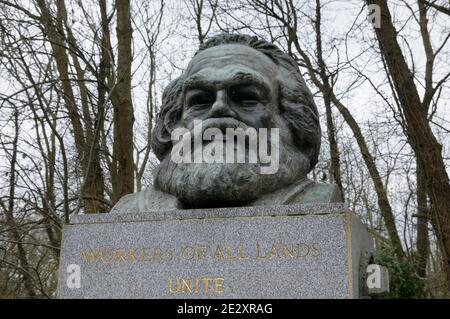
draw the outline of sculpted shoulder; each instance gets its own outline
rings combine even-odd
[[[273,193],[267,194],[245,206],[266,206],[296,204],[323,203],[330,203],[343,202],[341,194],[338,187],[333,184],[327,184],[319,183],[306,179]],[[185,208],[176,197],[167,193],[159,191],[152,186],[150,186],[142,191],[124,196],[112,209],[110,213],[132,213],[173,210]]]
[[[337,185],[333,184],[328,184],[313,182],[308,186],[306,187],[305,191],[300,193],[290,204],[296,204],[319,203],[332,203],[343,202],[342,196],[339,189]]]
[[[126,195],[120,199],[112,209],[110,213],[129,213],[146,212],[166,210],[173,210],[181,208],[179,202],[176,197],[167,193],[162,192],[156,189],[152,185],[142,191],[135,193]]]
[[[298,204],[321,203],[328,203],[343,202],[339,189],[336,185],[319,183],[313,181],[306,178],[301,181],[272,193],[265,195],[253,202],[251,206],[266,206],[279,205]]]

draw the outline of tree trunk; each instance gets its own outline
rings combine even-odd
[[[344,196],[344,192],[342,184],[341,172],[340,163],[340,156],[336,138],[335,133],[335,127],[332,116],[331,103],[330,99],[328,94],[323,94],[326,112],[327,132],[328,140],[330,147],[331,168],[331,172],[333,177],[333,181],[338,187],[343,197]]]
[[[30,270],[31,270],[23,243],[19,231],[19,226],[16,222],[14,217],[16,174],[17,151],[19,132],[18,110],[16,110],[14,114],[15,134],[12,144],[11,165],[9,175],[9,190],[8,207],[5,209],[6,221],[9,227],[12,239],[16,243],[18,252],[19,270],[22,275],[25,288],[30,297],[35,297],[36,295],[33,288],[33,279]]]
[[[437,140],[432,131],[427,118],[427,110],[422,105],[413,77],[397,41],[397,32],[393,24],[388,6],[385,0],[367,0],[367,4],[374,4],[379,6],[381,10],[380,27],[375,29],[381,53],[386,61],[405,119],[408,138],[425,176],[427,192],[431,203],[431,210],[433,223],[443,257],[443,267],[447,277],[447,285],[450,289],[450,185],[442,155],[442,147]]]
[[[88,89],[85,84],[85,77],[77,55],[78,48],[75,37],[67,23],[67,14],[64,0],[57,0],[57,17],[60,24],[60,29],[63,30],[63,22],[67,32],[67,41],[70,48],[69,52],[75,67],[81,102],[85,135],[86,140],[83,159],[84,159],[83,167],[84,167],[83,189],[82,190],[84,202],[84,210],[86,214],[95,213],[103,213],[107,210],[104,206],[104,184],[103,173],[100,162],[100,150],[98,134],[97,130],[99,129],[98,125],[94,128],[89,110]]]
[[[336,96],[333,93],[331,98],[335,106],[337,107],[344,119],[351,129],[359,147],[360,151],[370,175],[374,184],[381,216],[382,216],[391,242],[396,254],[397,258],[403,259],[405,256],[397,229],[393,212],[387,196],[387,193],[383,183],[374,159],[368,148],[364,137],[359,126],[348,109],[344,106]]]
[[[417,180],[417,244],[416,242],[418,256],[417,273],[419,277],[424,278],[426,277],[426,269],[429,252],[428,222],[429,218],[427,203],[427,199],[425,178],[422,167],[419,167],[419,163],[417,163],[417,174],[416,172]]]
[[[116,4],[117,8],[117,24],[116,28],[118,44],[118,59],[117,66],[116,85],[111,95],[111,99],[113,106],[114,137],[113,152],[113,166],[116,176],[113,180],[113,204],[123,196],[134,191],[134,172],[133,149],[133,128],[134,118],[131,91],[132,37],[132,31],[130,15],[130,0],[117,0]]]
[[[344,195],[342,184],[340,163],[339,154],[335,133],[335,127],[333,121],[332,115],[330,94],[332,90],[327,72],[325,61],[323,59],[321,24],[321,13],[320,0],[316,0],[316,17],[315,22],[317,58],[319,67],[319,74],[322,81],[322,91],[326,112],[327,134],[330,147],[331,171],[334,182],[338,187],[343,197]]]
[[[64,24],[67,17],[64,0],[57,0],[57,15],[56,19],[53,18],[47,5],[44,0],[37,0],[38,5],[41,12],[40,18],[46,34],[51,43],[52,53],[55,59],[63,92],[64,101],[69,114],[69,118],[71,123],[78,157],[81,165],[83,187],[81,191],[83,199],[85,213],[96,213],[105,211],[103,204],[104,200],[104,184],[102,171],[100,163],[99,148],[93,134],[92,122],[87,101],[87,89],[84,83],[84,75],[79,64],[76,54],[77,48],[74,37],[69,29],[67,42],[64,30]],[[79,86],[83,115],[83,119],[79,112],[74,93],[70,79],[69,66],[70,63],[66,48],[66,42],[70,49],[69,51],[74,62]]]
[[[348,109],[344,105],[335,95],[330,85],[318,79],[312,63],[309,57],[300,45],[295,29],[296,25],[292,26],[287,23],[289,42],[294,43],[296,49],[303,59],[311,79],[316,86],[322,93],[329,97],[332,102],[337,108],[352,131],[358,145],[367,168],[374,184],[380,210],[380,213],[383,218],[389,238],[398,259],[403,259],[405,256],[395,222],[395,218],[377,167],[374,159],[369,150],[364,137],[358,124]],[[320,1],[316,0],[315,32],[320,34]],[[322,78],[326,68],[325,63],[321,54],[321,50],[317,50],[316,56],[319,53],[318,59],[322,65]],[[316,34],[316,45],[321,42],[320,36]],[[296,21],[296,15],[294,8],[292,8],[293,20]]]

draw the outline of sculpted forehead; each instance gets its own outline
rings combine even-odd
[[[217,70],[227,68],[239,69],[240,67],[247,70],[251,69],[257,72],[271,82],[275,84],[275,79],[277,72],[277,65],[268,57],[264,54],[256,50],[245,45],[235,44],[224,44],[201,51],[192,59],[187,68],[185,74],[188,77],[206,69],[213,69]]]

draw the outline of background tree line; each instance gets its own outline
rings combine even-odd
[[[200,44],[211,35],[221,32],[238,32],[257,35],[280,46],[294,58],[308,81],[319,109],[323,131],[321,157],[311,176],[314,180],[336,183],[344,195],[349,208],[361,217],[375,239],[378,261],[391,269],[392,297],[446,297],[450,290],[450,185],[448,175],[450,140],[450,111],[446,108],[449,97],[449,5],[447,0],[307,0],[153,0],[149,1],[111,0],[0,0],[0,297],[55,297],[58,262],[62,228],[72,214],[107,213],[123,195],[140,190],[151,182],[152,171],[157,162],[149,143],[163,88],[180,74]],[[380,9],[379,21],[368,21],[373,5]]]

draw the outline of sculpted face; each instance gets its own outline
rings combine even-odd
[[[215,207],[238,206],[256,199],[262,195],[291,184],[305,176],[309,169],[309,160],[294,144],[292,133],[280,115],[280,79],[283,75],[276,64],[264,54],[250,47],[239,44],[224,44],[201,51],[192,59],[183,75],[183,82],[181,95],[182,113],[177,126],[187,129],[195,134],[194,121],[199,120],[203,121],[203,131],[209,128],[217,128],[225,132],[225,128],[279,128],[279,168],[276,173],[267,175],[261,174],[261,163],[174,163],[168,154],[162,161],[155,173],[155,186],[161,190],[176,196],[188,207]],[[205,143],[224,143],[223,139],[204,142]]]
[[[186,79],[183,86],[183,111],[182,120],[185,127],[191,130],[194,119],[205,120],[211,118],[219,118],[230,117],[240,121],[253,128],[269,128],[274,117],[278,112],[278,84],[275,77],[277,73],[277,66],[265,55],[247,46],[235,44],[229,44],[211,48],[201,52],[193,58],[186,71]]]

